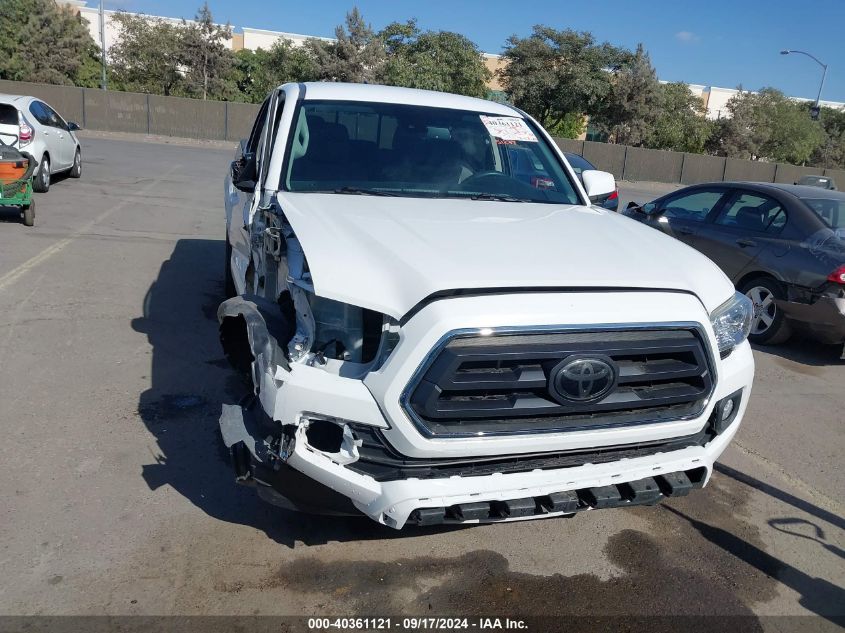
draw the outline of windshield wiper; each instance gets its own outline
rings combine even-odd
[[[346,186],[340,188],[334,189],[334,193],[339,194],[368,195],[397,197],[396,193],[380,190]]]
[[[529,200],[518,198],[504,194],[480,193],[468,197],[472,200],[491,201],[516,202],[529,202]]]

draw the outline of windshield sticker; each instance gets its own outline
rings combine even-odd
[[[538,139],[522,118],[510,117],[497,117],[480,115],[480,119],[490,134],[497,139],[505,141],[515,141],[538,142]]]

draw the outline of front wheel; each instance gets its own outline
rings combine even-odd
[[[35,192],[45,193],[49,191],[50,185],[50,162],[48,157],[45,153],[42,158],[38,172],[33,181],[33,188]]]
[[[23,222],[25,226],[31,227],[34,225],[35,211],[35,198],[31,199],[31,200],[29,205],[24,206],[22,210],[23,214]]]
[[[74,161],[71,169],[69,173],[69,177],[77,179],[81,177],[81,172],[82,168],[81,161],[81,151],[79,147],[77,147],[75,152]]]
[[[776,301],[785,299],[786,295],[780,284],[774,279],[763,277],[758,277],[744,284],[741,290],[752,302],[754,311],[749,340],[754,344],[774,345],[782,343],[789,339],[791,335],[791,328],[786,320],[783,312],[777,305]]]

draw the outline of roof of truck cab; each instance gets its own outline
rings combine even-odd
[[[444,108],[507,116],[523,116],[516,109],[504,104],[482,99],[434,91],[381,85],[331,82],[307,82],[304,100],[361,101],[404,104]]]

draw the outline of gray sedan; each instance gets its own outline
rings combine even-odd
[[[735,182],[724,182],[687,187],[643,205],[632,204],[623,212],[628,216],[678,238],[711,258],[754,303],[755,311],[750,341],[762,344],[776,344],[786,341],[795,329],[807,332],[824,343],[845,344],[845,194],[809,186]]]

